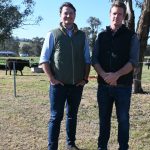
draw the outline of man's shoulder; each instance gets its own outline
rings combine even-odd
[[[77,33],[84,34],[85,36],[85,32],[81,30],[78,30]]]
[[[77,32],[86,33],[80,29],[76,31],[79,31]]]
[[[102,31],[98,33],[98,37],[101,37],[107,34],[108,32],[108,30],[107,29],[103,29]]]
[[[56,29],[52,29],[48,32],[55,33],[53,32],[57,32],[61,29],[58,28],[54,28]]]
[[[128,26],[122,25],[122,29],[124,32],[132,35],[135,34],[135,31],[132,30],[127,27]]]
[[[55,38],[61,37],[62,35],[62,30],[61,32],[60,28],[57,28],[50,30],[50,32],[53,36]]]
[[[104,34],[108,32],[107,29],[103,29],[99,34]]]
[[[86,33],[84,31],[80,30],[79,29],[76,33],[78,34],[76,35],[80,35],[79,36],[84,38],[85,40],[86,36]]]

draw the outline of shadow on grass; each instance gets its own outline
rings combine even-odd
[[[38,74],[34,74],[32,75],[24,75],[21,77],[26,76],[43,76]],[[18,75],[16,76],[20,76],[22,75]]]

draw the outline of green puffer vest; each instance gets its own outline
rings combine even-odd
[[[85,39],[85,35],[82,31],[78,30],[77,31],[77,26],[75,26],[74,29],[73,33],[71,37],[68,36],[65,29],[61,27],[52,31],[53,37],[54,35],[55,44],[52,52],[52,56],[50,59],[50,64],[52,72],[57,80],[58,80],[64,83],[65,84],[75,84],[79,82],[84,78],[85,72],[85,64],[84,53]]]

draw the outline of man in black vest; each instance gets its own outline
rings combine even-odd
[[[74,22],[76,14],[76,10],[72,4],[68,2],[64,2],[60,8],[60,15],[61,21],[59,27],[49,32],[48,33],[45,39],[41,54],[40,60],[40,64],[42,64],[43,69],[48,78],[50,85],[49,98],[50,96],[50,115],[51,115],[49,123],[48,134],[48,150],[58,150],[58,142],[61,122],[63,118],[64,110],[65,105],[66,107],[66,136],[67,150],[79,150],[75,143],[76,137],[77,114],[82,95],[83,87],[88,81],[88,77],[90,69],[90,56],[88,43],[84,32],[80,31],[77,26]]]
[[[98,86],[97,99],[99,108],[100,128],[98,142],[98,150],[107,150],[107,147],[110,135],[111,123],[111,118],[113,103],[115,103],[118,123],[118,136],[119,150],[127,150],[129,147],[128,143],[129,139],[129,114],[131,95],[132,88],[133,72],[134,68],[138,65],[139,42],[137,37],[135,33],[131,31],[126,27],[122,23],[125,17],[126,11],[126,7],[124,3],[118,2],[114,2],[110,10],[110,19],[111,23],[109,27],[98,35],[95,46],[95,50],[93,51],[92,60],[93,65],[98,75]]]

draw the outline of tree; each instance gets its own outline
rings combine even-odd
[[[130,30],[135,31],[135,18],[134,11],[132,5],[132,0],[126,0],[125,2],[127,9],[125,21],[126,26],[130,29]]]
[[[30,53],[30,49],[33,48],[28,44],[24,44],[22,47],[20,52],[24,54],[29,54]]]
[[[90,18],[86,21],[89,23],[90,27],[85,27],[80,29],[85,32],[87,37],[88,38],[90,47],[93,52],[93,50],[94,46],[98,31],[99,27],[101,24],[101,22],[98,18],[94,17],[88,17]]]
[[[88,17],[90,18],[86,21],[89,23],[91,29],[90,33],[91,37],[90,44],[92,51],[93,51],[94,46],[98,31],[99,27],[101,24],[100,20],[98,18],[94,17]]]
[[[93,49],[92,46],[91,42],[92,43],[91,29],[90,27],[84,27],[79,30],[82,30],[84,33],[85,31],[86,36],[88,40],[90,49],[92,50]]]
[[[31,44],[32,46],[31,50],[33,55],[36,56],[40,56],[42,47],[44,40],[44,38],[34,37],[36,38],[33,38]]]
[[[12,37],[10,38],[6,40],[5,40],[3,44],[0,44],[0,50],[11,50],[12,52],[12,50],[17,53],[19,52],[19,42],[16,38]]]
[[[150,1],[148,0],[144,0],[143,4],[142,5],[142,9],[140,17],[138,22],[137,29],[137,34],[139,35],[140,45],[140,53],[139,62],[143,62],[144,60],[144,55],[146,50],[148,38],[150,27]],[[137,78],[137,79],[134,84],[134,92],[137,93],[142,93],[144,92],[142,88],[141,82],[142,74],[143,63],[140,63],[139,67],[139,71],[136,76]]]
[[[145,56],[150,56],[150,45],[147,45],[147,48],[145,52]]]
[[[39,17],[36,19],[34,19],[30,20],[29,17],[30,16],[33,14],[33,8],[35,4],[34,0],[22,0],[22,2],[19,6],[12,3],[12,0],[0,0],[0,42],[4,42],[4,40],[10,38],[12,33],[12,30],[20,27],[27,24],[36,24],[43,19],[40,17]],[[24,10],[21,11],[20,8],[21,5],[23,5]]]
[[[28,54],[30,56],[40,56],[43,43],[44,42],[44,38],[34,37],[36,38],[34,38],[31,40],[23,39],[25,40],[23,40],[21,45],[22,45],[20,48],[20,53]]]

